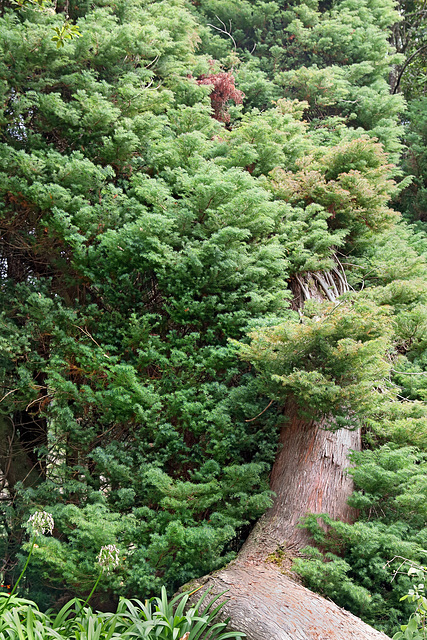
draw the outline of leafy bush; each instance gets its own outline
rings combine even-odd
[[[31,537],[27,559],[19,577],[10,593],[0,593],[0,640],[41,640],[49,638],[87,640],[109,640],[126,636],[151,639],[156,638],[167,640],[198,640],[207,637],[211,640],[237,639],[243,637],[243,633],[226,631],[227,621],[221,622],[216,620],[223,603],[216,604],[223,594],[219,594],[205,602],[209,595],[209,590],[205,591],[195,604],[187,606],[189,599],[196,591],[179,594],[169,601],[166,588],[162,587],[160,597],[154,597],[145,601],[121,599],[115,613],[94,612],[88,603],[96,589],[104,572],[109,573],[117,568],[120,561],[118,548],[112,544],[103,546],[98,554],[97,560],[99,575],[90,593],[84,602],[78,598],[71,599],[58,613],[53,611],[41,612],[33,601],[16,597],[15,592],[27,569],[37,541],[41,542],[45,533],[52,534],[55,524],[52,514],[44,511],[36,511],[29,518],[26,527]]]

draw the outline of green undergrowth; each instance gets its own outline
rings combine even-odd
[[[238,639],[244,637],[243,633],[226,630],[227,623],[217,621],[217,616],[222,604],[218,604],[219,595],[206,604],[207,591],[195,604],[188,606],[189,594],[180,594],[169,601],[164,587],[160,597],[155,597],[145,601],[120,599],[115,613],[95,611],[77,598],[72,599],[58,611],[41,612],[33,601],[0,593],[0,640],[109,640],[121,638],[144,638],[148,640],[200,640],[207,638],[214,640]]]

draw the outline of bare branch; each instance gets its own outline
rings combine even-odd
[[[19,390],[17,389],[13,389],[9,391],[0,399],[0,403],[9,395]]]
[[[227,27],[223,21],[217,16],[215,16],[220,23],[222,24],[223,28],[218,27],[210,23],[207,25],[218,31],[230,37],[233,43],[235,51],[237,48],[237,46],[235,41],[231,33],[231,19],[229,22],[229,27],[227,31]]]
[[[274,401],[273,399],[272,399],[264,410],[259,413],[258,415],[251,419],[246,419],[245,422],[250,422],[255,420],[259,417],[271,406]]]

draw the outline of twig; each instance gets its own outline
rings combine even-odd
[[[403,74],[407,67],[414,58],[427,48],[427,44],[426,44],[422,46],[410,56],[407,59],[401,69],[398,75],[395,86],[394,87],[392,92],[393,96],[397,91],[400,85],[400,84]]]
[[[274,401],[273,399],[272,399],[265,409],[262,411],[256,416],[254,418],[245,420],[245,422],[249,422],[253,421],[259,417],[271,406]]]
[[[417,568],[421,566],[421,567],[424,571],[424,567],[422,565],[402,556],[396,555],[390,560],[386,562],[383,568],[390,566],[390,564],[396,560],[400,560],[402,561],[399,566],[394,572],[392,578],[393,581],[394,579],[399,572],[400,574],[400,569],[406,564],[408,564],[413,567]]]
[[[7,461],[6,466],[4,470],[4,476],[1,482],[0,487],[0,492],[4,492],[3,491],[8,481],[8,477],[10,469],[12,463],[13,451],[13,443],[15,436],[16,431],[15,424],[12,420],[12,435],[10,438],[8,435],[8,442]]]
[[[27,405],[25,410],[28,411],[29,408],[35,404],[36,404],[45,398],[48,398],[52,396],[50,394],[46,394],[46,395],[39,397],[36,398]]]
[[[299,274],[295,274],[295,278],[300,286],[304,296],[306,300],[309,300],[311,296],[309,291],[305,286],[304,282],[303,282],[302,278],[300,278]]]
[[[9,391],[0,399],[0,403],[9,395],[15,392],[16,391],[18,391],[18,389],[13,389]]]
[[[153,61],[152,61],[143,68],[147,69],[151,67],[149,66],[151,66],[157,62],[160,56],[160,54],[157,54]]]
[[[235,41],[231,33],[231,19],[229,22],[229,29],[227,32],[227,28],[224,22],[216,15],[215,16],[222,25],[223,25],[223,29],[209,23],[207,25],[222,33],[228,36],[232,39],[234,45],[234,49],[238,49]]]
[[[390,369],[394,372],[394,373],[406,375],[417,375],[426,376],[427,374],[427,372],[405,372],[396,370],[393,368]]]
[[[319,273],[313,272],[313,274],[314,278],[318,281],[325,293],[328,299],[332,302],[336,302],[336,298],[331,291],[330,285],[329,287],[328,284],[325,280]]]
[[[340,294],[339,293],[333,277],[332,276],[332,272],[328,271],[330,272],[324,272],[325,279],[329,285],[333,290],[335,297],[338,298]]]
[[[411,400],[401,395],[397,394],[396,393],[396,397],[399,398],[404,401],[410,403],[416,403],[420,401],[416,400]]]
[[[79,329],[82,333],[88,337],[101,349],[102,349],[101,345],[96,341],[86,328],[83,328],[77,325],[72,325]],[[105,353],[103,355],[109,359],[110,359],[110,356]]]

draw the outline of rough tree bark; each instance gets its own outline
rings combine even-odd
[[[300,417],[295,404],[290,400],[285,409],[287,424],[281,429],[279,450],[270,477],[270,486],[276,496],[272,506],[257,523],[239,555],[239,562],[258,559],[262,560],[280,548],[285,548],[289,551],[300,549],[310,543],[310,537],[306,530],[297,526],[301,519],[307,513],[328,513],[331,517],[350,522],[354,521],[357,513],[347,505],[347,500],[353,489],[352,478],[345,472],[349,465],[348,455],[351,450],[360,450],[361,446],[360,430],[341,429],[337,431],[328,430],[327,421],[307,421]]]
[[[227,590],[227,600],[222,611],[223,618],[230,617],[230,629],[245,632],[249,640],[386,640],[387,636],[377,631],[347,611],[298,584],[286,564],[277,558],[290,558],[310,542],[309,534],[297,524],[306,513],[326,513],[332,517],[351,522],[357,515],[346,502],[353,489],[351,477],[345,472],[349,465],[348,455],[351,450],[361,450],[360,430],[341,429],[336,431],[328,429],[328,421],[308,421],[301,417],[294,402],[290,398],[284,411],[288,421],[281,430],[278,453],[271,473],[270,484],[275,496],[273,505],[257,523],[235,561],[223,570],[192,583],[191,587],[203,585],[211,590],[210,597]],[[334,299],[347,288],[342,268],[328,274],[309,274],[293,282],[294,308],[300,308],[305,300],[311,297]],[[200,596],[201,589],[194,595],[194,599]]]
[[[231,621],[229,627],[246,633],[248,640],[389,640],[387,636],[377,631],[350,613],[293,581],[272,564],[257,564],[252,566],[237,564],[199,582],[212,589],[211,595],[227,591],[227,601],[223,609],[223,617],[230,617]],[[200,596],[201,590],[195,595]]]

